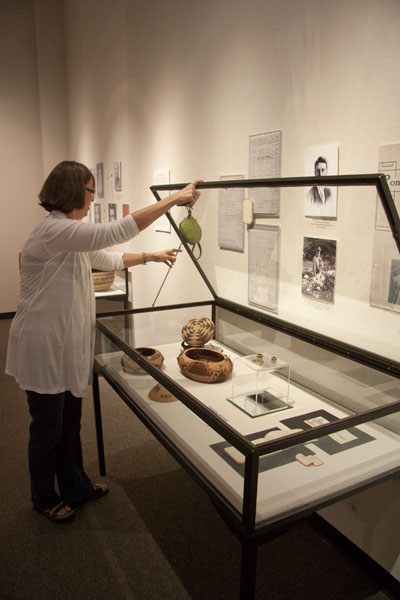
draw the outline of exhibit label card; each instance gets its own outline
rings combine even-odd
[[[244,188],[219,189],[218,208],[218,246],[222,249],[244,252],[244,229],[242,209],[245,193]],[[244,174],[239,175],[228,175],[220,176],[219,181],[238,180],[244,180]]]
[[[280,177],[281,165],[281,149],[282,131],[277,131],[253,135],[249,137],[249,179],[276,178]],[[254,216],[261,216],[266,215],[273,216],[279,216],[280,210],[280,188],[250,188],[249,195],[254,201]]]
[[[249,254],[248,259],[249,263],[248,274],[248,299],[250,304],[270,310],[274,312],[278,311],[278,289],[279,267],[280,243],[280,227],[276,226],[256,225],[249,229]]]

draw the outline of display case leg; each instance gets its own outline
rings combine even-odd
[[[240,600],[254,600],[255,596],[256,577],[257,567],[257,558],[258,548],[257,543],[253,540],[244,540],[242,543],[241,568],[240,583]]]
[[[94,407],[95,421],[97,444],[98,457],[99,467],[99,471],[102,476],[106,475],[105,458],[104,452],[103,433],[102,427],[101,408],[100,401],[99,382],[99,378],[97,374],[93,372],[93,380],[92,387]]]

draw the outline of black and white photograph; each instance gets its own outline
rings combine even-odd
[[[108,212],[109,222],[117,220],[117,204],[115,203],[109,203],[108,206]]]
[[[389,287],[389,291],[388,302],[391,304],[400,305],[400,260],[393,259],[391,263],[390,282]]]
[[[338,174],[338,144],[331,144],[331,145],[308,147],[305,153],[305,175],[319,177]],[[306,187],[305,204],[305,216],[335,218],[337,215],[337,188],[321,185],[315,185],[308,189]]]
[[[302,294],[311,298],[322,301],[333,303],[334,299],[334,291],[336,271],[336,240],[305,237],[303,247],[302,289]]]
[[[104,164],[102,163],[97,163],[96,166],[96,185],[97,197],[100,198],[104,198]]]
[[[118,192],[122,192],[122,165],[121,161],[115,161],[114,164],[114,190]]]
[[[101,204],[97,202],[95,203],[94,204],[94,222],[97,223],[101,223]]]

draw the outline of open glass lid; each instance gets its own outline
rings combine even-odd
[[[194,207],[175,207],[168,215],[171,231],[170,245],[185,250],[171,271],[153,281],[151,292],[154,306],[197,300],[216,298],[245,310],[255,310],[280,329],[287,327],[346,344],[397,362],[399,357],[400,305],[400,225],[398,207],[393,199],[384,175],[356,175],[246,180],[237,176],[199,184],[202,195]],[[151,186],[156,200],[171,191],[183,188],[185,184]]]

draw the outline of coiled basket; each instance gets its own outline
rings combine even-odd
[[[232,361],[225,355],[221,352],[208,348],[189,348],[181,352],[177,359],[180,369],[185,376],[196,381],[207,383],[215,383],[224,381],[229,377],[232,372],[233,366]]]

